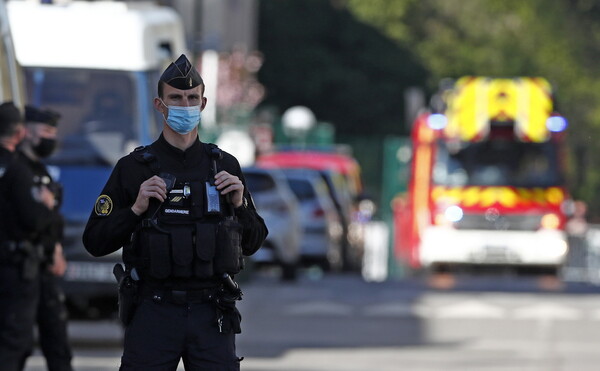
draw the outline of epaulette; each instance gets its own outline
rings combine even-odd
[[[153,154],[149,145],[145,145],[147,146],[140,146],[134,149],[132,153],[133,157],[139,162],[144,163],[150,163],[156,160],[156,156]]]
[[[220,150],[216,144],[212,143],[205,143],[205,151],[208,155],[212,155],[213,151],[217,150],[221,151]]]

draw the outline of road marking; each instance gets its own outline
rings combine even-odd
[[[524,307],[514,310],[513,315],[513,319],[524,320],[529,320],[533,319],[538,320],[577,320],[582,318],[581,311],[565,306],[554,303],[542,303]]]
[[[494,319],[504,318],[506,315],[506,310],[503,308],[476,300],[468,300],[463,302],[442,307],[436,309],[436,317],[439,318],[469,319],[496,318]]]
[[[591,311],[590,315],[591,319],[596,321],[600,320],[600,309],[596,309],[596,310]]]
[[[581,310],[555,303],[548,302],[537,304],[526,305],[512,310],[498,305],[491,304],[475,299],[450,304],[438,305],[416,304],[412,302],[397,301],[370,305],[362,307],[349,304],[342,304],[331,301],[314,301],[289,305],[284,308],[284,313],[293,316],[309,316],[313,315],[338,316],[350,316],[356,314],[373,317],[421,318],[428,319],[505,319],[528,320],[582,320],[584,316]],[[600,321],[600,309],[591,312],[589,318],[596,321]]]
[[[394,302],[392,303],[387,303],[368,306],[364,308],[362,315],[376,317],[401,317],[405,318],[416,317],[427,317],[431,314],[428,308],[418,305],[411,305],[410,303],[402,302]]]
[[[121,357],[110,357],[112,356],[103,357],[73,356],[73,365],[75,369],[81,370],[89,368],[109,367],[118,368],[121,362]],[[39,355],[30,356],[27,360],[27,369],[43,367],[45,370],[46,363],[45,358]]]
[[[348,316],[353,313],[353,306],[327,301],[329,302],[310,302],[302,304],[296,304],[288,306],[284,310],[286,314],[293,315],[301,316],[308,315],[331,315]]]

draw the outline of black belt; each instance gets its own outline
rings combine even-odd
[[[24,251],[33,249],[33,244],[30,242],[25,240],[21,241],[14,241],[10,240],[12,241],[5,241],[1,243],[0,242],[0,247],[6,251],[13,253],[19,251]]]
[[[182,304],[194,302],[209,302],[213,300],[214,295],[217,290],[216,288],[193,290],[183,290],[161,289],[147,287],[143,287],[141,292],[143,298],[150,298],[157,303],[162,302],[167,302],[179,304]]]
[[[19,262],[24,259],[25,255],[35,253],[37,257],[41,257],[41,253],[31,242],[27,241],[4,241],[0,243],[0,263],[5,264],[14,264]]]

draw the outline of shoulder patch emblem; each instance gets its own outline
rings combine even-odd
[[[106,195],[100,195],[97,199],[94,208],[95,213],[99,216],[108,216],[112,211],[113,207],[113,203],[110,197]]]

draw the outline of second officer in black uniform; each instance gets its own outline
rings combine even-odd
[[[18,371],[23,369],[27,358],[31,353],[34,341],[33,331],[37,306],[39,299],[39,276],[42,248],[37,243],[40,236],[49,227],[55,201],[54,196],[47,187],[34,184],[34,177],[29,168],[22,163],[16,154],[16,148],[23,138],[25,133],[22,115],[18,108],[11,102],[6,102],[0,105],[0,369],[4,371]]]
[[[175,370],[181,358],[187,370],[239,370],[239,361],[235,349],[235,333],[240,332],[240,317],[234,302],[240,298],[240,292],[232,277],[241,269],[242,255],[251,255],[260,247],[267,234],[264,222],[258,214],[244,185],[244,179],[237,159],[213,145],[200,142],[198,136],[201,113],[206,104],[202,78],[183,54],[163,72],[158,85],[158,97],[154,99],[154,106],[164,116],[163,131],[159,138],[149,146],[139,148],[118,162],[94,206],[83,237],[85,247],[93,256],[103,256],[123,247],[124,273],[117,266],[115,271],[120,280],[120,317],[125,325],[124,349],[120,370]]]
[[[64,295],[58,279],[65,274],[66,264],[62,249],[62,238],[64,225],[63,218],[59,211],[62,197],[62,186],[55,181],[42,161],[52,154],[57,145],[57,127],[60,116],[56,111],[38,109],[32,106],[25,106],[25,112],[26,136],[19,146],[20,161],[32,172],[34,184],[46,187],[54,194],[55,198],[51,225],[39,236],[36,242],[43,247],[44,256],[41,263],[39,276],[40,286],[40,297],[37,314],[38,338],[40,346],[48,367],[48,371],[72,371],[71,361],[72,353],[67,334],[67,312]]]

